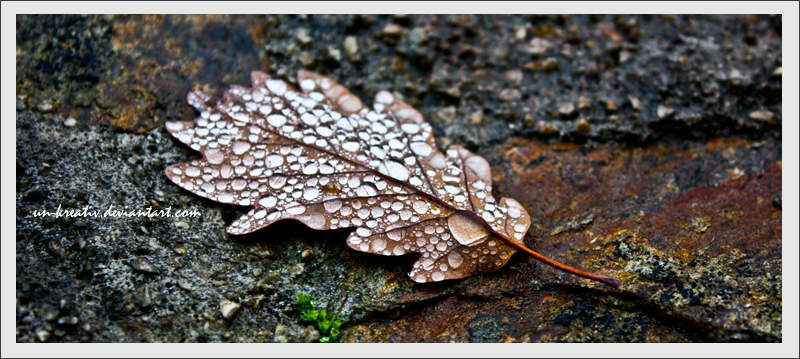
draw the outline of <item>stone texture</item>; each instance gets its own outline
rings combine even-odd
[[[343,341],[384,342],[509,342],[782,342],[782,132],[781,33],[780,16],[405,16],[21,16],[17,18],[16,316],[17,342],[302,342],[311,336],[291,307],[298,292],[309,293],[321,307],[342,308]],[[389,90],[419,109],[433,126],[440,144],[458,143],[487,158],[492,166],[497,194],[518,199],[533,216],[534,225],[525,241],[531,248],[567,264],[611,275],[624,281],[619,292],[563,273],[517,253],[500,272],[432,285],[417,285],[406,277],[414,258],[372,256],[347,249],[347,231],[317,232],[295,223],[283,223],[248,236],[228,237],[223,228],[248,210],[207,201],[173,186],[162,173],[165,166],[199,157],[167,136],[164,120],[190,120],[197,115],[184,100],[194,87],[219,94],[231,84],[249,85],[250,70],[261,70],[294,81],[303,52],[317,59],[307,68],[334,78],[370,104],[378,90]],[[60,205],[66,210],[147,209],[197,210],[202,216],[179,218],[32,217],[33,210],[54,210]],[[219,308],[223,300],[244,304],[226,321]],[[534,38],[550,45],[540,57],[525,50]],[[520,90],[519,100],[500,102],[497,94],[508,87]],[[136,258],[145,258],[159,273],[135,270]],[[575,103],[573,118],[561,119],[559,105]],[[346,55],[333,62],[329,48],[342,48]],[[674,109],[669,116],[658,117],[658,106]],[[610,112],[607,101],[616,98],[616,109]],[[297,29],[307,29],[300,44]],[[481,122],[470,117],[483,112]]]

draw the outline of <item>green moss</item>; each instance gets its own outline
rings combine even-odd
[[[297,299],[295,310],[299,312],[300,316],[304,323],[314,323],[321,334],[320,342],[338,342],[340,334],[339,328],[343,322],[337,319],[338,312],[334,315],[329,314],[327,309],[317,310],[315,303],[308,295],[300,293]]]

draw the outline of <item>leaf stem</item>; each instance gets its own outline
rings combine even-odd
[[[545,256],[519,243],[512,241],[506,241],[506,244],[510,245],[551,266],[566,272],[585,278],[603,283],[617,289],[621,286],[621,282],[614,278],[607,276],[589,272],[578,269],[556,261]]]

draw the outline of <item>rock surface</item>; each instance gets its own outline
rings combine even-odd
[[[17,21],[16,313],[17,342],[303,342],[315,336],[291,308],[298,292],[309,293],[321,307],[338,307],[349,294],[341,313],[343,341],[374,342],[778,342],[782,341],[782,147],[781,16],[373,16],[18,16]],[[431,285],[417,284],[405,277],[413,258],[372,256],[347,249],[345,231],[316,232],[294,223],[282,223],[248,236],[228,237],[224,228],[248,209],[223,205],[197,197],[171,184],[163,174],[164,166],[197,158],[197,154],[170,138],[163,127],[164,120],[191,120],[197,115],[184,98],[194,88],[219,94],[231,84],[249,85],[249,72],[258,69],[292,81],[301,67],[333,77],[368,103],[379,90],[391,91],[419,109],[434,128],[440,147],[456,142],[485,157],[492,166],[497,195],[515,198],[532,214],[534,224],[526,240],[528,246],[561,262],[618,277],[624,285],[617,291],[557,271],[520,254],[495,273]],[[197,217],[103,217],[108,208],[121,211],[169,209],[199,213]],[[100,211],[101,217],[34,217],[34,211],[53,210]]]

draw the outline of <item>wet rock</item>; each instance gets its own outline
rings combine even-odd
[[[518,89],[505,89],[500,92],[498,98],[500,101],[509,102],[518,101],[522,98],[522,94],[520,90]]]
[[[301,261],[305,262],[309,262],[310,261],[316,257],[316,254],[314,250],[310,248],[305,248],[301,253]]]
[[[662,120],[665,119],[672,117],[674,113],[674,109],[663,105],[659,105],[657,109],[657,117]]]
[[[530,41],[525,50],[532,55],[537,56],[541,56],[545,54],[552,48],[552,44],[550,41],[539,38],[535,38]]]
[[[220,312],[225,319],[230,319],[241,309],[241,305],[232,301],[228,300],[222,300],[220,303]]]
[[[317,328],[312,325],[310,325],[305,328],[300,335],[301,340],[306,343],[318,342],[321,337],[321,333]]]
[[[136,271],[141,273],[150,274],[158,274],[159,272],[158,268],[155,267],[147,258],[143,257],[137,257],[130,262],[131,267]]]
[[[303,51],[298,55],[298,59],[300,63],[303,67],[310,67],[314,65],[316,61],[315,57],[312,53],[307,51]]]
[[[640,100],[635,97],[631,96],[628,96],[628,99],[632,108],[636,111],[642,111],[644,108]]]
[[[324,55],[325,60],[333,63],[337,63],[341,61],[342,60],[342,56],[341,51],[337,48],[333,46],[329,46],[325,48]]]
[[[618,108],[617,103],[615,100],[611,99],[604,102],[604,105],[606,112],[612,113],[618,111]]]
[[[77,325],[79,321],[78,317],[72,316],[65,316],[58,318],[58,319],[57,323],[61,325]]]
[[[515,70],[509,70],[509,71],[505,73],[506,80],[510,82],[510,83],[519,84],[521,83],[524,77],[523,73],[522,71],[518,69],[513,69]]]
[[[273,250],[268,246],[264,243],[257,243],[250,247],[249,251],[254,254],[262,258],[269,258],[277,256],[274,250]]]
[[[560,69],[558,62],[555,58],[551,57],[544,60],[539,60],[528,63],[523,66],[524,69],[531,72],[550,71],[548,72],[556,71]]]
[[[590,132],[591,131],[591,127],[589,123],[586,119],[587,118],[578,118],[575,123],[576,128],[579,132],[586,133]]]
[[[762,110],[758,111],[754,111],[748,114],[748,117],[753,120],[761,122],[773,123],[776,119],[773,113],[767,110]]]
[[[570,103],[566,103],[564,104],[563,104],[558,107],[558,111],[559,115],[563,118],[568,118],[576,115],[577,113],[574,104]]]
[[[303,289],[324,301],[350,293],[354,298],[343,311],[344,341],[473,342],[681,342],[782,341],[780,235],[781,78],[772,74],[781,63],[780,17],[755,15],[697,16],[509,16],[495,21],[490,17],[413,15],[407,20],[372,16],[372,24],[358,25],[358,16],[52,16],[18,15],[17,19],[17,152],[18,180],[16,259],[18,309],[16,342],[38,342],[37,331],[48,330],[50,342],[281,341],[270,331],[279,323],[296,328],[285,340],[299,342],[300,322],[285,310]],[[619,277],[625,283],[621,292],[612,292],[515,254],[505,269],[464,280],[419,287],[405,277],[413,259],[360,254],[343,245],[347,233],[325,234],[282,223],[249,236],[227,236],[224,228],[249,208],[217,204],[189,194],[165,181],[163,166],[197,157],[164,132],[163,120],[191,120],[200,114],[185,101],[187,92],[197,88],[220,97],[230,84],[249,85],[250,71],[257,68],[293,82],[302,50],[318,57],[313,68],[344,84],[369,104],[379,89],[401,94],[427,117],[442,143],[464,145],[493,163],[494,191],[519,200],[536,220],[525,244],[570,265]],[[31,218],[32,209],[107,203],[134,208],[150,205],[156,189],[164,192],[154,198],[165,207],[200,210],[203,218],[160,221],[87,218],[83,222]],[[247,298],[265,295],[251,315],[234,316],[236,325],[219,324],[215,298]],[[442,69],[442,89],[460,82],[462,94],[451,122],[442,121],[435,112],[454,103],[426,81]],[[392,48],[375,36],[387,22],[425,30],[425,42],[404,34]],[[591,125],[591,132],[579,133],[577,121],[554,121],[559,105],[570,100]],[[555,45],[537,59],[523,50],[527,41],[514,38],[518,29]],[[132,277],[128,260],[145,255],[165,278]],[[145,280],[154,293],[152,309],[140,309],[126,297],[140,287]],[[303,249],[311,246],[326,259],[310,261],[299,277],[288,274]],[[39,310],[43,303],[58,303],[63,298],[78,298],[48,322]],[[591,224],[550,236],[553,227],[595,214]],[[93,320],[89,330],[57,323],[57,318],[72,315]],[[525,103],[499,102],[499,90],[513,87],[521,90]],[[602,102],[581,106],[581,95],[591,101],[617,98],[619,110],[609,117]],[[470,113],[491,108],[485,127],[470,128]],[[519,86],[504,74],[528,62],[527,73]],[[294,37],[298,28],[312,29],[313,43],[304,47]],[[356,65],[342,44],[351,35],[361,54]],[[659,103],[674,108],[673,120],[655,121]],[[268,243],[277,255],[262,257],[249,251],[257,243]],[[349,61],[327,61],[327,46],[340,47]],[[774,123],[750,119],[749,113],[764,109],[773,113]],[[42,99],[52,99],[57,116],[38,111]],[[388,71],[395,57],[407,63],[400,72]],[[550,136],[537,131],[538,120],[553,127]],[[81,122],[69,131],[62,123],[70,115]],[[759,39],[754,47],[743,42],[745,31]],[[739,85],[728,78],[734,66],[742,76]],[[141,172],[124,162],[136,154]],[[170,249],[179,246],[189,249],[182,257]],[[525,125],[503,122],[513,114]],[[169,300],[156,301],[156,293],[169,293]],[[636,29],[645,29],[636,41],[629,40]],[[629,105],[628,96],[638,99],[643,106]],[[683,40],[676,33],[703,35]],[[263,268],[264,278],[254,276],[254,268]]]
[[[587,109],[591,107],[591,103],[588,98],[585,97],[585,96],[581,96],[576,99],[576,104],[579,110],[580,109]]]
[[[52,100],[47,100],[47,99],[42,101],[37,105],[37,109],[41,112],[52,112],[54,109],[54,105]]]
[[[45,330],[40,330],[36,332],[36,336],[39,341],[42,342],[46,342],[50,339],[51,335],[51,334],[49,331]]]
[[[461,86],[460,85],[457,85],[447,88],[443,91],[440,92],[445,95],[446,95],[450,98],[456,100],[460,99],[462,96]]]
[[[452,122],[455,120],[456,116],[456,107],[454,106],[450,106],[439,110],[436,114],[436,116],[440,119],[445,122]]]
[[[308,29],[303,28],[299,28],[295,33],[295,38],[301,45],[305,46],[310,44],[313,43],[313,39],[309,36],[309,33]]]
[[[525,40],[525,39],[527,36],[527,32],[525,27],[520,27],[516,29],[515,34],[515,39],[520,41]]]
[[[379,32],[377,33],[377,37],[382,40],[385,44],[392,46],[396,45],[400,37],[405,34],[406,30],[403,26],[393,23],[389,23]]]
[[[343,46],[346,55],[351,62],[361,62],[363,59],[359,51],[358,43],[356,37],[352,36],[349,36],[344,39]]]
[[[548,135],[556,133],[560,132],[557,126],[551,122],[545,121],[538,121],[536,131],[544,135]]]
[[[481,111],[480,110],[474,112],[469,115],[470,124],[473,125],[485,125],[488,119],[485,114]]]

